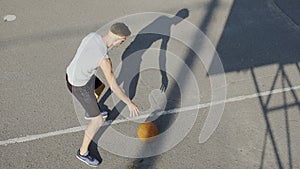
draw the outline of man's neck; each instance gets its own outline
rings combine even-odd
[[[109,37],[107,36],[109,35],[104,35],[106,36],[102,37],[102,39],[106,45],[108,49],[109,48],[112,46],[112,43]]]

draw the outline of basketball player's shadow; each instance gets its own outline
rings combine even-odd
[[[159,17],[142,29],[131,43],[126,49],[122,55],[122,64],[121,68],[120,73],[117,78],[117,81],[119,85],[123,83],[123,88],[127,96],[131,99],[135,98],[138,83],[140,75],[140,68],[143,54],[150,48],[153,43],[159,40],[163,40],[161,42],[159,57],[159,64],[161,76],[161,82],[160,91],[165,92],[168,86],[168,78],[166,72],[162,70],[166,70],[166,57],[167,45],[170,38],[171,26],[177,24],[187,17],[189,16],[189,11],[185,8],[178,11],[174,17],[162,16]],[[117,103],[115,107],[111,110],[104,104],[105,102],[111,94],[111,90],[109,88],[100,100],[99,103],[100,109],[108,111],[109,115],[105,121],[110,121],[110,123],[101,127],[96,134],[93,139],[93,144],[97,144],[98,141],[107,128],[110,126],[111,122],[115,120],[126,106],[126,104],[121,101]]]
[[[123,82],[123,88],[127,96],[131,99],[135,98],[138,83],[140,75],[140,68],[142,60],[143,54],[150,48],[153,43],[162,39],[161,43],[159,55],[159,64],[161,76],[161,81],[162,83],[160,89],[163,93],[166,91],[168,84],[168,78],[166,72],[162,70],[166,70],[166,57],[167,45],[170,38],[171,26],[176,25],[189,15],[188,9],[182,9],[178,11],[174,17],[161,16],[145,27],[139,32],[135,38],[122,54],[122,63],[121,67],[120,72],[117,78],[117,82],[120,86]],[[109,115],[111,116],[111,120],[114,120],[112,113],[117,113],[121,112],[126,105],[122,102],[119,102],[115,107],[119,111],[112,111]],[[99,101],[99,105],[103,105],[107,99],[111,94],[111,91],[109,88]]]

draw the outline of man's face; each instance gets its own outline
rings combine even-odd
[[[116,47],[120,46],[126,39],[128,37],[123,36],[123,37],[120,36],[114,41],[113,46]]]

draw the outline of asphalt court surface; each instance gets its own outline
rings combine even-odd
[[[166,1],[164,6],[160,1],[147,2],[141,1],[113,2],[91,1],[87,2],[66,0],[58,2],[22,1],[0,1],[0,14],[1,18],[8,14],[15,14],[18,18],[12,22],[0,21],[1,78],[0,89],[1,118],[0,147],[1,153],[0,168],[90,168],[76,159],[75,154],[81,143],[83,131],[77,118],[72,101],[65,84],[65,68],[72,59],[81,40],[88,33],[96,30],[112,20],[131,14],[146,12],[160,12],[172,15],[184,8],[189,9],[189,15],[185,20],[199,28],[208,38],[216,49],[224,69],[227,91],[224,112],[218,127],[208,140],[204,144],[199,144],[199,135],[209,111],[209,106],[200,107],[195,123],[185,138],[170,150],[157,156],[142,159],[123,157],[110,152],[98,145],[98,150],[103,161],[99,168],[293,168],[300,168],[299,128],[300,122],[300,77],[300,36],[298,2],[291,0],[287,2],[274,0],[260,1],[209,0],[193,1]],[[210,76],[216,76],[222,73],[211,69],[207,70],[199,58],[178,40],[170,38],[166,48],[188,64],[196,79],[198,86],[200,102],[195,105],[206,105],[212,101]],[[160,88],[161,82],[160,72],[156,70],[145,70],[140,75],[135,100],[143,112],[147,111],[152,103],[149,94],[154,90]],[[168,99],[167,110],[180,107],[180,99],[174,78],[168,73],[169,84],[165,94]],[[110,127],[135,138],[138,124],[128,121],[111,125]],[[110,53],[115,67],[120,63],[122,54],[134,39],[133,37],[118,49],[113,49]],[[178,114],[189,114],[185,110],[171,114],[165,115],[159,123],[165,128],[164,124],[172,125]],[[199,97],[194,95],[196,89],[189,89],[185,94],[188,103]],[[150,47],[160,49],[162,40],[153,43]],[[107,106],[111,109],[115,106],[112,101],[108,100]],[[119,140],[111,140],[112,145],[117,145]],[[212,58],[211,68],[214,63],[216,58]],[[167,63],[172,59],[168,54]],[[161,96],[153,95],[156,99]],[[118,120],[125,119],[120,116]],[[144,57],[148,56],[146,51]],[[24,138],[29,140],[23,142]]]

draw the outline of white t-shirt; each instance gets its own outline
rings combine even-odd
[[[84,86],[90,79],[94,74],[99,66],[99,61],[105,58],[108,58],[106,45],[103,41],[101,36],[95,32],[91,32],[93,33],[88,34],[82,41],[75,55],[75,56],[67,68],[68,81],[74,86]]]

